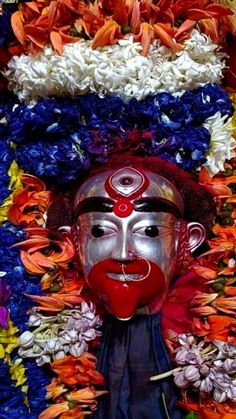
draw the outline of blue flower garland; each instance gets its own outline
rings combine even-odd
[[[9,182],[8,170],[12,161],[13,161],[15,157],[15,153],[14,149],[10,146],[9,141],[5,141],[10,136],[9,126],[7,123],[7,117],[12,111],[13,107],[18,101],[15,95],[5,90],[0,96],[0,171],[1,175],[0,192],[0,204],[6,199],[9,194],[8,186]]]
[[[27,171],[40,177],[63,183],[71,182],[93,163],[104,163],[109,155],[118,149],[130,146],[132,140],[137,149],[136,152],[145,155],[157,155],[186,170],[195,169],[206,161],[204,156],[210,145],[210,133],[202,125],[206,119],[219,111],[223,115],[231,116],[233,112],[232,105],[226,93],[217,85],[208,84],[191,92],[187,92],[176,97],[169,93],[160,93],[139,102],[134,98],[127,104],[117,97],[110,97],[100,98],[94,94],[90,94],[73,99],[52,97],[39,100],[34,106],[18,105],[7,115],[8,127],[5,139],[16,144],[15,157],[19,165]]]
[[[25,293],[37,295],[41,294],[40,285],[40,279],[35,276],[27,274],[21,260],[18,249],[11,249],[12,245],[23,240],[25,235],[22,229],[18,228],[7,222],[0,228],[0,260],[1,270],[5,271],[4,283],[11,286],[12,291],[7,306],[10,312],[10,317],[13,323],[19,330],[19,335],[28,329],[28,310],[36,304],[25,295]],[[45,387],[50,381],[51,377],[49,371],[46,369],[39,368],[33,360],[23,360],[23,364],[26,369],[27,384],[29,388],[28,394],[30,414],[26,417],[32,419],[37,418],[40,412],[48,406],[45,399],[46,391]],[[25,409],[24,399],[19,399],[16,405],[16,412],[18,412],[17,404],[19,404],[19,409]],[[18,355],[14,355],[13,361],[18,358]],[[20,400],[22,400],[22,404],[20,406]],[[3,410],[5,405],[1,405]],[[6,405],[9,409],[9,404]]]

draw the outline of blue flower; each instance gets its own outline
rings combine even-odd
[[[2,15],[0,15],[0,47],[7,46],[7,45],[13,38],[14,37],[10,22],[12,13],[16,10],[17,10],[17,4],[15,4],[9,5],[11,4],[5,5],[3,3],[3,11]]]
[[[16,159],[20,166],[27,171],[41,177],[49,179],[53,179],[57,178],[58,183],[65,183],[73,181],[75,179],[89,167],[89,160],[87,154],[79,145],[75,145],[73,138],[69,138],[66,140],[60,140],[56,143],[51,144],[47,142],[40,142],[33,144],[26,144],[16,150]]]
[[[7,363],[5,363],[3,359],[0,359],[0,399],[1,403],[0,408],[0,419],[7,419],[17,417],[11,414],[16,411],[18,414],[18,418],[30,418],[28,415],[28,410],[26,405],[24,402],[25,395],[20,388],[15,386],[15,382],[11,378],[9,372],[9,367]],[[35,416],[31,417],[33,419]]]
[[[161,138],[159,131],[152,133],[152,138],[151,142],[146,144],[145,153],[148,155],[156,155],[186,170],[195,169],[204,163],[206,160],[204,156],[209,147],[210,141],[210,134],[204,127],[196,128],[191,127],[184,130],[180,130],[173,133],[168,137]]]
[[[6,272],[4,279],[4,284],[11,286],[12,292],[6,306],[11,311],[11,318],[15,325],[19,328],[20,332],[27,330],[27,325],[28,317],[27,310],[35,304],[24,294],[26,293],[35,294],[41,294],[40,285],[40,281],[38,277],[27,274],[21,261],[18,249],[11,249],[12,245],[23,240],[25,235],[21,229],[11,225],[10,223],[5,223],[0,229],[0,260],[1,270]]]
[[[28,394],[30,409],[38,417],[43,410],[47,408],[47,401],[45,400],[46,392],[46,386],[50,383],[52,375],[48,369],[39,367],[36,365],[35,361],[31,360],[25,360],[24,365],[26,368],[27,383],[29,386]]]
[[[189,107],[190,112],[193,114],[195,120],[195,124],[200,124],[204,122],[204,120],[213,115],[217,112],[221,112],[222,116],[225,115],[231,116],[233,112],[232,104],[227,93],[228,92],[223,91],[219,85],[206,84],[202,87],[200,87],[194,91],[186,92],[182,95],[182,99]]]
[[[148,154],[162,152],[163,157],[171,156],[171,161],[177,161],[180,166],[190,170],[203,161],[203,157],[199,159],[195,157],[208,150],[209,144],[209,138],[199,145],[194,133],[196,129],[200,128],[205,119],[219,111],[224,115],[231,116],[233,111],[231,103],[226,92],[221,91],[220,86],[208,84],[191,92],[187,92],[177,97],[166,91],[140,101],[133,99],[127,104],[117,97],[109,97],[101,98],[94,94],[90,94],[73,99],[65,98],[50,98],[40,99],[33,107],[20,104],[7,114],[8,142],[15,142],[18,146],[15,152],[16,161],[26,170],[40,177],[62,183],[67,183],[74,180],[93,163],[104,163],[110,154],[122,148],[127,148],[130,134],[133,130],[146,132],[153,136],[152,143],[148,145],[146,140],[140,137],[141,143],[136,146],[145,150],[149,147]],[[185,139],[192,131],[194,138]],[[198,152],[192,153],[192,148],[197,146]],[[203,141],[201,137],[198,131],[199,141]],[[3,190],[2,197],[6,196]]]

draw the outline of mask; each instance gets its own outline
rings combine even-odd
[[[118,170],[105,172],[89,179],[81,186],[76,195],[74,208],[77,219],[77,235],[79,247],[79,254],[84,275],[88,284],[103,302],[108,311],[112,313],[121,320],[127,320],[132,317],[134,313],[153,313],[159,311],[165,299],[167,291],[175,270],[181,220],[184,208],[181,196],[174,186],[166,179],[151,172],[137,170],[131,167],[126,167]]]

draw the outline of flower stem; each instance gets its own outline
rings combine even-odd
[[[175,372],[177,372],[181,370],[182,369],[181,367],[177,367],[177,368],[171,370],[164,373],[160,374],[150,377],[150,381],[155,381],[160,380],[164,378],[166,378],[170,376]]]

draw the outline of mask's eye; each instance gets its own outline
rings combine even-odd
[[[159,230],[157,226],[153,225],[154,226],[149,226],[145,227],[145,235],[152,238],[157,237],[159,234]]]
[[[159,230],[159,228],[155,225],[149,225],[151,226],[142,227],[135,231],[136,234],[148,236],[148,237],[153,238],[158,237],[160,233]]]
[[[96,238],[100,238],[100,237],[104,236],[105,233],[103,227],[98,225],[96,225],[91,228],[91,232],[92,236]]]
[[[110,235],[115,233],[115,229],[110,228],[110,227],[99,225],[93,225],[91,229],[91,235],[95,238],[100,238],[106,235]]]

